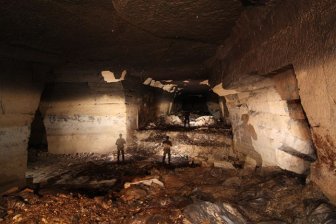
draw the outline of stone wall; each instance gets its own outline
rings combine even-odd
[[[69,153],[90,152],[105,153],[110,152],[115,145],[115,142],[121,132],[125,137],[127,133],[126,119],[127,120],[125,97],[123,87],[121,83],[81,83],[55,83],[48,86],[42,99],[40,109],[44,117],[44,122],[46,129],[48,145],[48,151],[52,153]]]
[[[74,153],[85,152],[108,153],[115,149],[115,142],[121,132],[129,145],[134,143],[133,131],[144,126],[151,121],[155,119],[158,113],[167,113],[169,105],[169,101],[167,96],[159,94],[156,100],[154,88],[142,85],[142,82],[135,77],[130,76],[126,76],[125,80],[118,80],[109,83],[104,81],[100,71],[92,69],[81,69],[77,68],[65,68],[56,70],[56,78],[54,82],[47,86],[42,99],[40,109],[44,117],[44,122],[46,129],[48,144],[48,150],[52,153]]]
[[[246,155],[249,159],[254,159],[259,166],[278,166],[286,170],[292,171],[299,174],[306,173],[309,169],[310,162],[314,159],[314,148],[311,140],[310,129],[300,103],[297,84],[294,74],[290,71],[278,74],[270,78],[269,85],[256,85],[253,83],[245,86],[245,89],[238,93],[225,96],[230,115],[234,136],[235,149],[241,154],[243,160]]]
[[[155,110],[156,112],[156,117],[165,116],[169,114],[171,112],[173,104],[173,94],[160,90],[156,92],[155,104],[156,104]]]
[[[28,141],[30,134],[30,126],[39,103],[44,83],[43,76],[48,74],[48,68],[40,65],[36,65],[29,63],[5,60],[0,60],[1,71],[0,78],[0,192],[12,186],[23,186],[25,183],[25,174],[27,162],[27,151]]]
[[[242,14],[233,30],[232,34],[218,50],[216,55],[211,62],[214,73],[212,79],[212,85],[221,84],[225,91],[232,91],[232,87],[243,82],[252,74],[265,75],[288,65],[293,65],[298,82],[299,92],[303,108],[309,121],[314,138],[314,143],[317,149],[318,162],[312,167],[312,180],[319,185],[327,196],[336,202],[336,193],[334,189],[336,178],[334,174],[336,155],[336,130],[335,126],[336,114],[336,92],[335,88],[336,78],[334,74],[336,70],[335,53],[336,37],[335,14],[336,6],[334,0],[317,1],[311,0],[283,1],[272,1],[270,5],[263,7],[252,7]]]

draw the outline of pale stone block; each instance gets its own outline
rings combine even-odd
[[[225,161],[214,161],[213,164],[214,167],[226,169],[235,169],[235,168],[232,164],[232,163]]]
[[[298,174],[304,174],[309,170],[310,164],[309,162],[303,159],[296,156],[290,154],[281,150],[276,150],[276,157],[277,163],[279,167],[286,170],[291,171]]]

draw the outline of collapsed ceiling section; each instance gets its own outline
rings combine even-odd
[[[2,34],[0,38],[1,57],[20,57],[23,52],[31,52],[35,55],[40,54],[51,56],[57,61],[57,65],[76,64],[91,64],[100,68],[112,66],[119,66],[127,69],[131,68],[146,72],[148,76],[157,80],[172,79],[176,80],[195,79],[203,79],[207,77],[206,70],[203,65],[204,61],[214,54],[218,45],[229,35],[231,29],[244,7],[241,1],[235,0],[224,1],[220,0],[189,0],[171,1],[159,0],[155,1],[139,0],[130,1],[126,0],[25,0],[4,0],[0,6]],[[33,60],[33,57],[26,57],[27,60]],[[36,58],[46,58],[45,55]],[[17,54],[12,54],[14,49]]]

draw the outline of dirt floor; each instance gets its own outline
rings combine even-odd
[[[127,162],[119,164],[113,161],[113,155],[80,154],[76,155],[59,156],[42,153],[36,162],[30,164],[27,175],[33,181],[28,188],[18,192],[9,194],[0,199],[0,223],[131,223],[135,224],[148,223],[255,223],[295,223],[299,224],[316,223],[336,223],[336,210],[315,186],[305,178],[272,168],[264,168],[256,171],[240,169],[226,169],[198,167],[190,164],[182,158],[173,158],[171,166],[160,164],[160,157],[148,159],[127,156]]]

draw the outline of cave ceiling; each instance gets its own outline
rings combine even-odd
[[[64,65],[72,63],[100,66],[117,66],[146,72],[155,79],[201,79],[207,77],[204,62],[215,53],[216,49],[228,36],[232,28],[245,6],[240,0],[177,0],[171,1],[159,0],[32,0],[4,0],[0,6],[0,26],[2,30],[0,38],[0,47],[12,47],[40,52],[58,57],[58,65]]]

